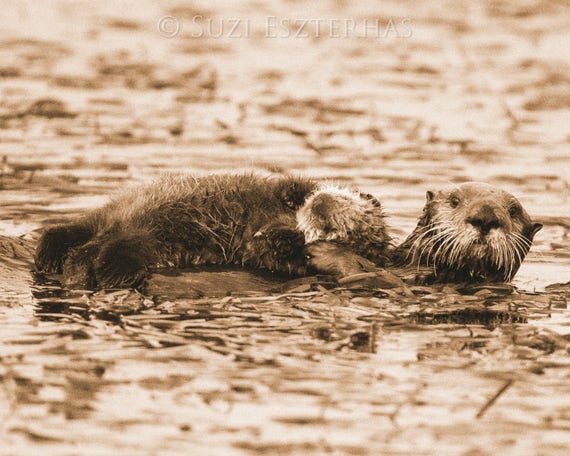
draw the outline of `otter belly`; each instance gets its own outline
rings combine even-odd
[[[200,177],[169,175],[150,185],[137,188],[121,194],[108,204],[66,224],[51,227],[45,230],[36,249],[35,263],[40,272],[63,273],[66,284],[91,287],[124,287],[140,285],[151,271],[163,267],[182,267],[199,264],[234,265],[294,275],[306,273],[303,235],[296,228],[295,212],[315,186],[313,180],[296,177],[265,178],[249,174]]]

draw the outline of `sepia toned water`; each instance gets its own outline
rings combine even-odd
[[[273,1],[217,2],[83,1],[4,2],[0,5],[0,455],[158,455],[191,454],[237,455],[358,454],[564,455],[570,451],[570,178],[570,6],[561,0],[489,1]],[[40,227],[104,204],[113,193],[171,170],[200,174],[253,168],[262,174],[296,173],[357,187],[382,199],[396,241],[412,231],[424,203],[426,190],[470,180],[488,181],[515,194],[534,218],[545,225],[514,281],[514,286],[413,288],[409,291],[337,287],[313,277],[286,283],[237,271],[189,271],[152,278],[148,295],[129,290],[102,292],[62,289],[55,277],[34,276],[29,254]]]

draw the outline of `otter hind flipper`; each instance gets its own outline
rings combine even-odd
[[[151,236],[145,233],[125,234],[121,233],[112,237],[101,244],[98,254],[94,259],[93,268],[95,279],[97,286],[104,288],[120,288],[140,286],[148,274],[149,268],[158,261],[152,261],[157,257],[155,241]]]
[[[128,234],[120,232],[99,236],[84,244],[70,249],[62,265],[62,270],[65,285],[70,287],[105,288],[123,288],[139,286],[147,276],[149,267],[156,255],[155,250],[155,241],[150,235],[138,233],[134,234]]]
[[[79,224],[67,224],[54,226],[46,229],[39,240],[34,259],[38,271],[48,273],[61,273],[64,262],[70,250],[87,242],[93,235],[92,229],[85,225]]]
[[[94,259],[98,255],[100,244],[96,240],[70,249],[63,263],[62,268],[63,277],[65,285],[69,287],[93,288],[96,285],[93,267]]]

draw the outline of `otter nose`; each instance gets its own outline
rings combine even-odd
[[[466,218],[466,222],[470,224],[479,230],[482,236],[488,234],[491,229],[495,228],[499,228],[501,225],[500,219],[497,215],[495,211],[491,206],[487,205],[483,205],[472,215]]]

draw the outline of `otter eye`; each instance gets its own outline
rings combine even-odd
[[[517,217],[520,213],[520,207],[517,205],[511,205],[509,208],[509,215],[512,217]]]
[[[451,196],[449,201],[450,205],[452,208],[456,208],[460,203],[460,201],[459,197],[455,196]]]

